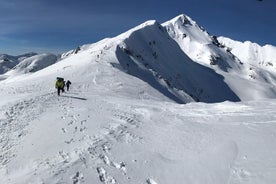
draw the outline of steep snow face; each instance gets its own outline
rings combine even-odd
[[[237,56],[242,62],[246,68],[244,73],[250,82],[255,81],[265,89],[267,89],[267,86],[270,86],[275,89],[276,83],[276,47],[270,45],[266,45],[262,47],[258,44],[247,41],[243,43],[238,41],[234,41],[228,38],[222,37],[217,38],[229,51]],[[271,90],[266,90],[269,91]]]
[[[229,47],[225,44],[219,42],[216,36],[211,36],[201,27],[196,24],[192,19],[185,15],[181,15],[163,24],[169,34],[179,45],[184,52],[194,61],[203,65],[211,68],[224,77],[224,80],[233,91],[238,95],[241,100],[248,100],[262,98],[276,98],[276,92],[275,88],[276,80],[276,74],[269,69],[262,67],[258,67],[255,63],[263,63],[262,59],[258,56],[256,56],[256,46],[251,46],[247,48],[248,52],[245,52],[245,57],[241,57]],[[263,55],[271,55],[269,57],[274,57],[275,54],[271,54],[271,48],[265,51]],[[269,58],[266,65],[272,66],[274,62],[272,62]],[[243,51],[244,48],[239,47],[237,50],[239,52]],[[253,66],[251,61],[248,60],[254,60],[255,64]],[[266,46],[267,48],[272,46]],[[249,59],[243,59],[245,58],[251,58]]]
[[[248,63],[254,67],[260,67],[273,71],[275,71],[276,67],[276,47],[269,45],[261,46],[255,43],[253,43],[249,41],[244,42],[244,43],[237,41],[235,41],[225,37],[219,37],[218,39],[220,43],[224,45],[243,62]]]
[[[116,54],[121,66],[130,74],[136,76],[155,87],[160,91],[164,88],[179,99],[182,103],[192,99],[196,101],[211,102],[215,102],[228,100],[235,101],[240,100],[224,82],[223,77],[210,69],[194,62],[184,53],[176,42],[172,39],[170,37],[162,25],[155,21],[156,22],[149,23],[138,29],[130,33],[119,45],[116,51]]]
[[[218,66],[221,70],[226,71],[238,71],[242,67],[240,61],[233,55],[229,52],[220,44],[215,36],[211,37],[205,29],[201,27],[194,21],[189,17],[185,15],[179,15],[171,20],[166,22],[162,24],[166,29],[169,34],[179,45],[184,52],[193,60],[207,66],[214,65]]]

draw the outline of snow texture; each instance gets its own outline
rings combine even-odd
[[[81,46],[58,57],[51,54],[30,55],[20,59],[16,56],[1,55],[2,74],[0,84],[0,154],[0,183],[15,184],[71,183],[76,184],[117,184],[121,183],[162,184],[182,183],[199,184],[235,184],[239,183],[246,184],[276,184],[276,152],[275,141],[276,133],[275,66],[268,53],[276,47],[270,45],[263,63],[259,64],[257,56],[255,62],[246,60],[233,51],[240,45],[233,41],[233,45],[211,36],[186,15],[181,15],[161,25],[156,20],[148,21],[116,37],[102,40],[96,43]],[[72,82],[69,90],[57,96],[55,85],[56,76]],[[266,66],[265,62],[270,62],[274,65]]]

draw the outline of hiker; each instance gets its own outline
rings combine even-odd
[[[65,84],[67,88],[67,91],[69,91],[69,86],[70,88],[71,83],[68,79],[66,83],[67,84]]]
[[[65,92],[64,88],[65,86],[65,80],[63,79],[62,83],[63,81],[63,86],[61,90],[63,92]]]
[[[64,83],[65,83],[63,78],[57,77],[57,82],[56,80],[55,86],[57,90],[58,96],[60,96],[60,91],[64,92]]]

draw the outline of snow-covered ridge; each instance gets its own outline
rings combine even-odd
[[[0,75],[8,71],[14,67],[20,62],[25,59],[29,57],[31,57],[38,54],[34,53],[28,53],[26,54],[25,54],[17,56],[13,56],[5,54],[0,54]]]
[[[179,45],[184,52],[193,60],[207,66],[212,65],[216,65],[222,70],[226,71],[233,70],[237,71],[241,68],[239,60],[235,58],[235,56],[230,53],[220,44],[215,36],[211,36],[204,28],[200,26],[194,21],[186,15],[182,14],[162,24],[167,30],[169,34]]]
[[[123,33],[119,35],[114,38],[106,38],[97,42],[97,43],[90,44],[86,44],[81,46],[78,46],[74,49],[64,53],[61,55],[61,59],[63,59],[71,55],[76,54],[80,51],[84,51],[90,49],[92,49],[96,47],[97,47],[98,49],[99,45],[107,44],[108,41],[110,45],[111,44],[110,42],[118,43],[122,40],[126,38],[135,31],[141,29],[146,26],[151,25],[157,24],[159,23],[155,20],[149,20]]]
[[[10,75],[9,79],[4,82],[13,81],[12,77],[16,75],[16,80],[29,79],[33,77],[43,77],[51,75],[54,78],[61,75],[68,76],[72,75],[69,71],[76,76],[81,76],[85,78],[91,75],[88,70],[96,63],[103,63],[108,64],[114,69],[136,78],[142,81],[163,95],[177,102],[184,103],[193,101],[212,102],[245,100],[249,100],[263,98],[276,98],[276,88],[275,90],[276,79],[274,71],[263,67],[256,66],[252,67],[252,61],[243,60],[239,57],[227,46],[219,42],[216,36],[212,36],[202,27],[186,15],[182,14],[162,24],[155,20],[147,21],[113,38],[104,39],[96,43],[79,46],[75,49],[62,54],[61,58],[58,63],[55,63],[56,59],[52,57],[51,61],[40,67],[36,67],[44,62],[31,61],[32,59],[22,60],[18,65],[1,77],[1,81]],[[274,65],[274,62],[269,61],[267,65]],[[266,52],[268,56],[274,50]],[[260,62],[256,56],[254,62]],[[26,77],[25,73],[31,74],[30,77]],[[42,69],[38,72],[35,68]],[[253,48],[249,52],[255,52]],[[249,94],[245,91],[252,91]],[[125,85],[131,85],[131,82]],[[62,71],[68,71],[68,73]]]
[[[179,98],[182,103],[191,98],[196,101],[212,102],[228,100],[235,101],[239,100],[237,96],[233,93],[223,81],[221,77],[212,70],[204,66],[198,64],[193,61],[184,53],[176,42],[172,39],[170,37],[162,25],[155,21],[155,22],[146,23],[133,30],[125,34],[126,38],[119,45],[116,51],[117,58],[121,66],[130,74],[136,76],[160,90],[163,88],[167,89],[170,94]],[[218,87],[221,91],[218,93],[214,92]],[[212,81],[212,85],[208,85],[207,81]],[[159,82],[160,87],[156,87]]]
[[[276,47],[271,45],[267,45],[261,46],[256,43],[253,43],[249,41],[242,42],[233,40],[229,38],[223,37],[219,37],[218,39],[220,43],[226,46],[235,55],[244,63],[248,63],[255,67],[265,67],[268,69],[276,69]]]
[[[53,64],[57,62],[58,60],[58,56],[49,53],[39,54],[34,53],[31,53],[27,54],[18,56],[14,56],[4,57],[4,58],[1,63],[2,69],[2,75],[0,75],[0,80],[4,80],[8,78],[21,78],[22,75],[36,72]]]
[[[52,64],[56,63],[57,59],[58,59],[56,55],[52,54],[48,54],[44,53],[45,54],[41,54],[37,55],[24,59],[17,65],[12,69],[14,70],[21,73],[21,72],[24,73],[35,72],[47,67],[48,66],[52,65]]]

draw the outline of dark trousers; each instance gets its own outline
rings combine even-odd
[[[61,88],[59,86],[57,89],[58,96],[60,96],[60,94]]]
[[[60,96],[60,93],[61,91],[64,92],[64,87],[58,87],[57,90],[58,96]]]

